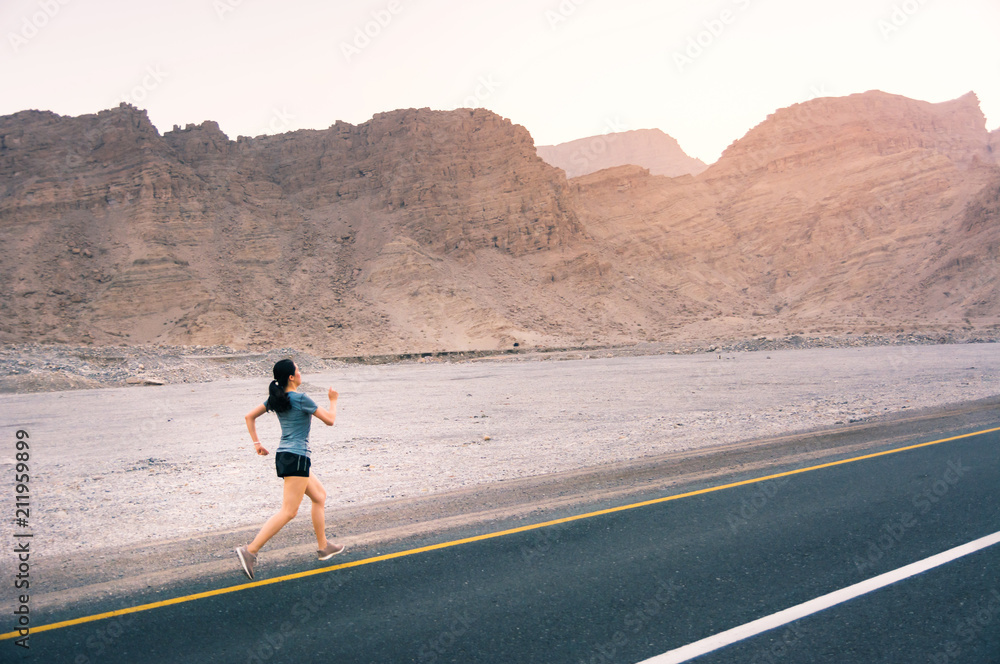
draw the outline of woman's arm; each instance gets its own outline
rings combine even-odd
[[[255,452],[259,455],[267,455],[268,451],[262,447],[259,441],[255,425],[255,420],[266,412],[266,406],[262,404],[256,407],[248,413],[245,417],[246,424],[251,437],[255,445]]]
[[[313,414],[328,426],[333,426],[336,418],[336,406],[339,395],[332,387],[328,389],[328,395],[330,402],[329,410],[318,407]]]

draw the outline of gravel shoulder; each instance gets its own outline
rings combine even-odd
[[[311,437],[315,470],[327,488],[329,532],[357,547],[428,532],[425,523],[450,528],[472,513],[487,521],[526,515],[544,498],[571,504],[615,485],[637,487],[630,479],[612,480],[623,468],[670,483],[698,468],[685,466],[720,450],[740,450],[746,441],[772,439],[797,432],[849,429],[1000,395],[1000,346],[990,343],[789,349],[646,355],[567,352],[543,357],[522,355],[443,362],[362,365],[345,363],[311,372],[303,360],[304,391],[320,400],[328,385],[341,392],[337,425],[329,429],[316,422]],[[266,371],[254,378],[232,377],[206,382],[0,395],[7,444],[0,451],[0,463],[12,486],[15,430],[26,429],[31,435],[31,524],[33,531],[33,572],[46,579],[47,591],[70,598],[73,587],[108,592],[136,582],[155,589],[180,577],[154,573],[163,566],[162,551],[170,551],[177,566],[209,575],[223,574],[234,546],[247,540],[280,505],[281,481],[274,476],[273,459],[254,456],[242,416],[264,399],[271,358]],[[312,552],[307,502],[296,519],[264,551],[273,565]],[[266,447],[279,436],[276,419],[264,417],[257,426]],[[13,570],[13,556],[1,557],[0,574]],[[11,538],[12,520],[4,519],[0,537]]]

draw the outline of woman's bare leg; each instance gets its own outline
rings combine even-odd
[[[328,544],[325,534],[325,502],[327,495],[325,489],[319,479],[310,472],[305,492],[312,502],[311,509],[311,517],[318,544],[320,550],[324,549]]]
[[[283,500],[281,509],[265,523],[255,538],[247,547],[250,553],[256,555],[260,548],[285,525],[294,518],[297,513],[307,487],[311,478],[290,476],[284,478]]]

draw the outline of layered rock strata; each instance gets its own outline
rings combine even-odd
[[[727,149],[717,163],[697,175],[660,176],[638,165],[619,166],[571,179],[539,158],[527,130],[483,109],[446,112],[412,109],[380,114],[363,124],[231,140],[212,121],[159,134],[144,112],[127,105],[78,118],[31,110],[0,118],[0,266],[0,342],[227,344],[238,347],[299,346],[327,356],[544,345],[582,345],[761,334],[831,333],[986,328],[998,324],[1000,153],[973,94],[938,105],[870,91],[842,98],[818,99],[777,111]]]
[[[498,330],[519,331],[489,301],[483,306],[467,275],[480,251],[497,254],[500,261],[556,250],[583,234],[568,203],[566,179],[536,156],[529,133],[492,113],[466,110],[449,113],[410,110],[381,114],[359,127],[339,122],[328,130],[229,140],[214,121],[177,128],[160,136],[143,111],[124,106],[94,115],[68,119],[45,112],[26,112],[0,119],[0,237],[16,251],[0,263],[5,282],[15,285],[3,304],[8,313],[0,336],[5,340],[163,341],[173,343],[273,343],[304,338],[339,352],[399,350],[416,339],[432,343],[456,324],[464,330],[448,342],[463,348],[477,337],[468,327],[483,326],[483,343],[496,343]],[[436,295],[434,302],[417,303],[428,289]],[[419,321],[401,310],[419,310]]]

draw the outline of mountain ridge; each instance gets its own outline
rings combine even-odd
[[[688,174],[695,175],[705,170],[708,166],[699,159],[688,156],[676,140],[659,129],[637,129],[578,139],[556,145],[537,146],[538,155],[548,163],[563,170],[568,178],[578,177],[608,168],[631,164],[647,168],[654,175],[678,176]]]
[[[997,131],[988,132],[975,94],[937,105],[874,91],[846,97],[817,99],[774,112],[698,175],[661,176],[639,166],[619,166],[571,179],[539,157],[528,130],[484,109],[404,109],[375,115],[365,123],[230,140],[213,120],[174,128],[161,136],[144,111],[127,106],[69,118],[45,111],[24,111],[0,118],[0,240],[10,249],[0,260],[0,275],[10,287],[0,300],[2,342],[224,344],[249,348],[298,344],[332,354],[349,355],[541,345],[578,345],[807,331],[934,330],[992,326],[1000,322],[997,300]]]

